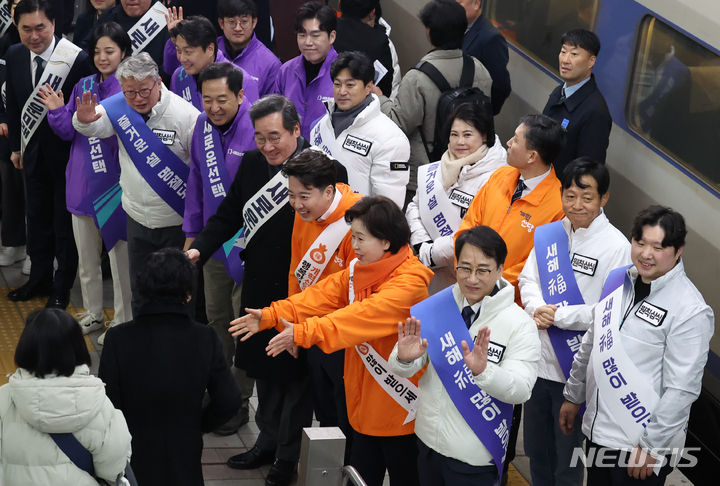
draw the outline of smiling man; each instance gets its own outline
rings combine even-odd
[[[562,434],[558,424],[558,414],[563,401],[563,388],[584,333],[592,324],[592,309],[599,300],[603,284],[613,269],[630,263],[630,245],[626,237],[609,222],[603,210],[609,199],[609,172],[605,166],[585,157],[574,160],[566,167],[561,177],[562,191],[561,201],[565,217],[561,221],[538,227],[535,231],[535,244],[519,277],[519,287],[523,305],[527,313],[532,316],[539,331],[542,345],[542,354],[538,370],[538,378],[531,397],[525,405],[524,424],[524,445],[529,458],[533,484],[582,484],[583,468],[581,464],[571,465],[571,458],[574,448],[581,447],[583,438],[578,417],[571,435]]]
[[[372,94],[374,70],[371,60],[361,52],[348,51],[340,54],[331,66],[330,72],[333,82],[333,101],[325,101],[326,113],[312,129],[310,142],[341,162],[347,168],[351,189],[366,195],[384,195],[402,208],[405,198],[405,188],[409,179],[409,163],[410,147],[408,139],[395,123],[380,111],[380,104],[376,95]]]
[[[543,113],[559,122],[567,133],[565,147],[554,162],[556,172],[560,175],[569,162],[580,156],[587,156],[601,163],[605,163],[610,131],[612,126],[612,120],[604,98],[598,88],[592,71],[601,46],[597,35],[585,29],[576,29],[565,33],[561,39],[561,50],[558,56],[560,76],[564,83],[556,88],[550,95]]]

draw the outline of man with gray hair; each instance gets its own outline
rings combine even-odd
[[[134,289],[134,276],[147,255],[162,248],[169,247],[182,248],[185,238],[181,226],[183,220],[185,191],[189,171],[190,145],[194,128],[199,112],[194,106],[167,89],[160,78],[157,64],[148,53],[140,53],[124,59],[115,73],[123,91],[97,104],[97,96],[87,91],[77,101],[77,111],[73,117],[73,125],[81,133],[89,137],[105,138],[116,134],[119,141],[120,185],[122,192],[122,206],[128,216],[127,235],[130,270]],[[133,294],[133,307],[138,302]]]

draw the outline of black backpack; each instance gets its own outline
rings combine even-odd
[[[449,134],[449,119],[456,107],[463,103],[472,102],[483,104],[490,103],[490,99],[478,88],[472,86],[474,80],[475,68],[473,58],[469,56],[463,55],[463,66],[458,87],[452,88],[439,70],[428,61],[424,61],[413,67],[427,75],[441,92],[436,109],[435,129],[432,152],[421,128],[419,131],[430,162],[438,161],[448,148]]]

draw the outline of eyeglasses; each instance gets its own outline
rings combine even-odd
[[[262,147],[268,142],[275,146],[279,145],[283,135],[273,135],[267,138],[257,135],[254,138],[255,142],[258,147]]]
[[[458,277],[463,278],[470,278],[470,276],[475,275],[479,278],[483,278],[488,276],[492,271],[491,269],[483,268],[476,268],[474,269],[469,267],[463,266],[457,266],[456,269]]]
[[[136,98],[138,95],[142,98],[148,98],[151,92],[155,85],[151,88],[145,88],[138,90],[131,90],[123,91],[123,93],[126,98],[131,100]]]
[[[247,29],[252,23],[252,18],[246,18],[238,20],[234,19],[225,19],[224,22],[226,24],[232,29],[234,29],[239,26],[243,29]]]

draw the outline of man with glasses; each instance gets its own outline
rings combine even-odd
[[[167,89],[160,78],[157,63],[145,52],[131,56],[122,61],[115,74],[122,88],[122,92],[98,104],[96,98],[85,92],[77,104],[78,108],[72,123],[79,132],[89,137],[105,138],[115,135],[119,138],[120,186],[122,190],[122,205],[127,215],[127,237],[131,278],[136,274],[148,254],[166,247],[182,248],[185,240],[181,225],[183,221],[185,193],[189,170],[190,144],[199,112],[194,106]],[[133,291],[133,308],[138,304]],[[134,277],[130,282],[134,289]]]
[[[289,203],[288,178],[280,171],[287,161],[310,146],[300,134],[300,120],[294,105],[289,99],[279,95],[269,95],[256,102],[250,109],[250,118],[253,124],[257,149],[246,153],[225,198],[186,252],[191,261],[204,263],[226,242],[235,236],[240,229],[244,230],[236,245],[241,245],[241,254],[245,264],[240,300],[240,315],[246,315],[245,308],[262,308],[277,300],[285,299],[288,295],[292,233],[294,213]],[[259,400],[256,422],[260,432],[255,444],[249,451],[229,458],[228,466],[239,469],[255,469],[265,464],[272,464],[266,482],[268,486],[289,484],[292,473],[287,464],[296,464],[299,458],[302,427],[311,426],[312,400],[307,380],[307,369],[304,353],[297,359],[286,352],[275,358],[268,357],[265,348],[278,331],[266,330],[248,340],[236,342],[235,366],[245,370],[249,376],[256,379]],[[347,183],[347,172],[342,165],[335,162],[339,182]]]

